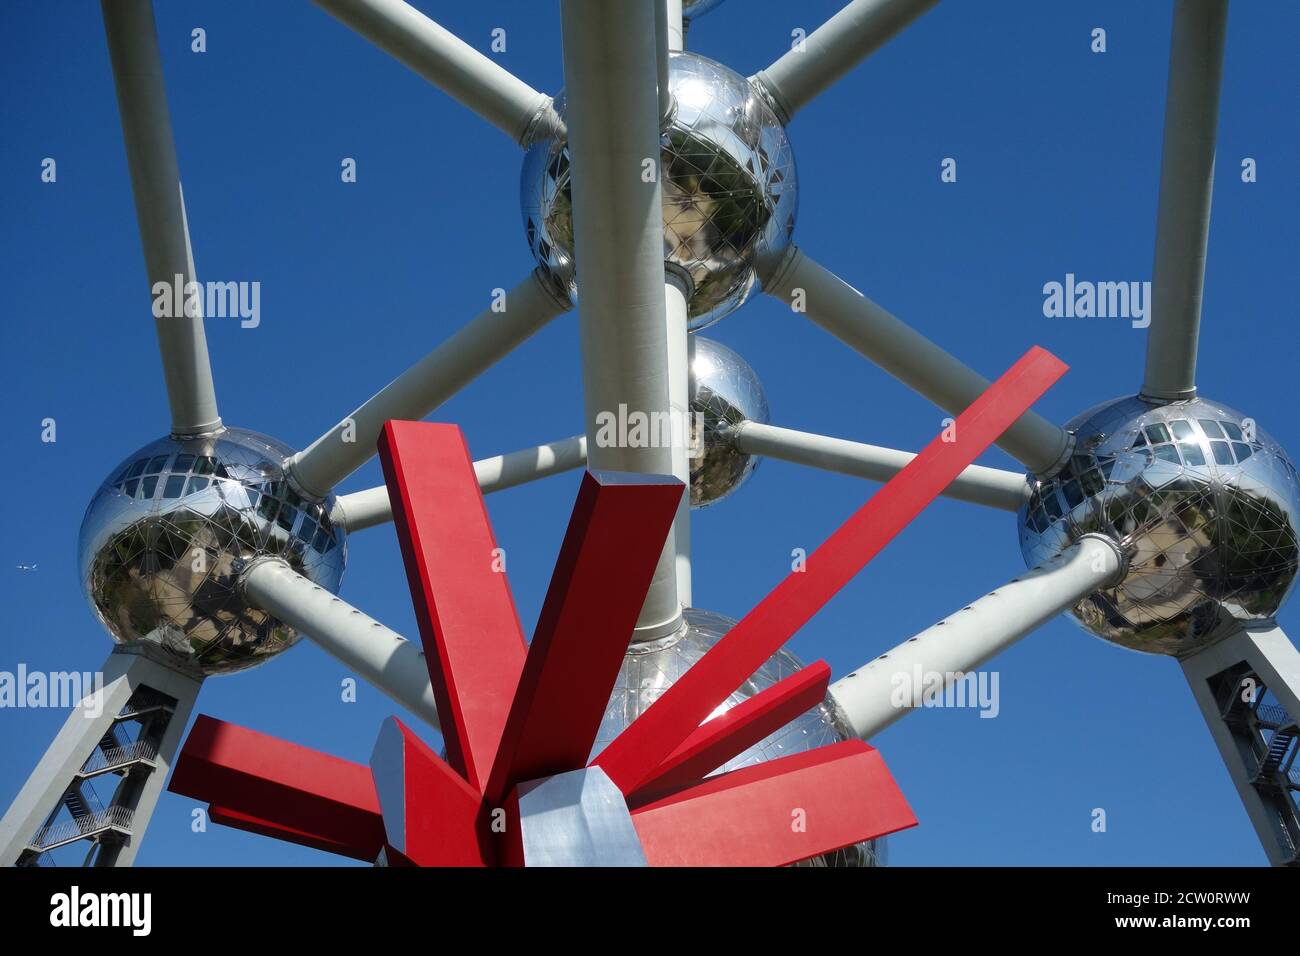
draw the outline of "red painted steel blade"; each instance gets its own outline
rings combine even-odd
[[[450,764],[480,793],[484,791],[524,662],[526,648],[472,461],[459,429],[454,425],[389,421],[380,438],[379,449]]]
[[[628,796],[629,805],[645,801],[656,793],[697,783],[710,773],[823,701],[829,684],[830,668],[824,661],[818,661],[737,704],[722,714],[703,723],[659,766],[639,789]]]
[[[1045,392],[1066,371],[1067,365],[1037,346],[1023,356],[956,419],[954,441],[941,434],[810,555],[804,571],[791,573],[597,757],[596,761],[625,794],[637,790],[660,763],[696,729],[708,714],[781,646]]]
[[[337,852],[373,861],[385,840],[377,793],[368,767],[200,714],[183,747],[167,789],[219,807],[228,820],[260,824],[265,832],[308,845],[330,845]]]
[[[374,863],[377,853],[371,856],[368,846],[356,846],[335,842],[314,833],[281,825],[254,815],[211,804],[208,809],[208,817],[214,823],[282,841],[301,845],[370,863]]]
[[[712,777],[700,784],[632,810],[632,818],[651,866],[781,866],[916,825],[916,820],[878,752],[859,741],[845,741]]]
[[[479,836],[486,822],[481,795],[462,778],[402,722],[391,716],[383,723],[370,762],[382,813],[387,843],[407,860],[418,866],[486,866],[491,861]]]
[[[611,472],[585,473],[529,650],[486,795],[493,805],[515,784],[586,766],[608,701],[685,486],[676,478]]]

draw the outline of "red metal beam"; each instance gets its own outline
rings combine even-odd
[[[809,556],[805,570],[790,574],[615,740],[595,760],[625,793],[633,793],[718,705],[779,648],[1045,392],[1068,368],[1047,351],[1035,346],[957,417],[951,441],[946,432],[938,436]]]
[[[847,741],[722,774],[633,810],[631,815],[650,866],[782,866],[916,825],[915,818],[877,751],[858,741]]]
[[[374,861],[385,840],[377,793],[368,767],[206,716],[199,715],[177,761],[168,790],[213,805],[215,821],[358,858]]]
[[[381,434],[379,450],[446,745],[448,762],[480,793],[484,791],[527,652],[518,618],[469,452],[456,425],[389,421]]]
[[[369,846],[355,846],[331,841],[317,834],[280,825],[256,816],[216,805],[209,805],[208,818],[214,823],[290,843],[301,845],[370,863],[374,862],[378,854],[378,849],[372,854]]]
[[[494,805],[516,784],[586,766],[610,695],[685,486],[676,478],[611,472],[587,473],[583,478],[516,693],[485,797]]]
[[[481,795],[434,753],[432,749],[403,723],[392,716],[384,722],[371,757],[371,767],[380,803],[388,845],[401,855],[393,860],[423,866],[489,866],[492,857],[486,837],[487,819]]]
[[[818,661],[735,705],[722,714],[703,723],[661,764],[638,790],[627,796],[630,805],[647,802],[657,793],[697,783],[710,773],[802,714],[821,703],[826,696],[831,670],[824,661]]]

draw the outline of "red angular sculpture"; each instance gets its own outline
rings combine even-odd
[[[183,749],[170,789],[209,801],[217,822],[361,858],[420,865],[522,864],[518,793],[523,783],[584,768],[633,627],[684,488],[673,478],[589,473],[584,477],[532,643],[525,649],[505,575],[494,569],[495,542],[465,443],[455,426],[390,421],[379,445],[446,744],[445,762],[400,721],[387,721],[372,758],[368,791],[360,782],[366,768],[203,717]],[[811,555],[804,571],[791,574],[595,759],[624,795],[646,859],[652,865],[785,865],[915,825],[915,818],[876,749],[852,740],[713,776],[706,775],[824,698],[830,670],[820,661],[712,719],[705,719],[1066,371],[1057,358],[1035,347],[956,419],[954,434],[938,437]]]

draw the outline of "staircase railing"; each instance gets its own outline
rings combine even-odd
[[[100,812],[57,822],[42,828],[31,841],[31,848],[41,851],[112,828],[130,829],[134,812],[129,808],[121,806],[112,806]]]

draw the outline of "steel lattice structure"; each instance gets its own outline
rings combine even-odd
[[[1300,569],[1300,480],[1285,451],[1246,415],[1197,395],[1195,373],[1228,0],[1175,0],[1145,379],[1140,389],[1056,426],[1028,408],[1065,368],[1036,349],[993,384],[817,263],[794,243],[798,182],[786,126],[803,107],[938,0],[854,0],[771,66],[748,78],[684,47],[685,23],[716,5],[712,0],[561,0],[566,91],[553,98],[532,88],[401,0],[314,0],[320,7],[503,131],[525,149],[523,220],[537,270],[301,452],[221,421],[208,356],[150,0],[102,0],[149,281],[179,287],[180,312],[156,317],[172,432],[127,458],[96,492],[82,528],[81,571],[93,609],[119,645],[109,661],[102,719],[71,718],[0,824],[0,864],[36,864],[53,847],[90,840],[89,864],[131,863],[205,676],[254,666],[305,636],[444,735],[445,762],[402,723],[385,725],[369,769],[202,717],[185,748],[171,787],[209,802],[213,820],[367,860],[426,863],[875,863],[879,836],[915,822],[868,740],[923,701],[898,704],[891,692],[897,673],[966,674],[1064,610],[1106,641],[1178,659],[1271,863],[1300,865],[1299,654],[1275,621]],[[805,668],[780,646],[936,494],[1016,513],[1028,571],[833,683],[823,663]],[[756,377],[737,354],[696,334],[760,292],[783,301],[953,416],[958,426],[918,455],[776,427]],[[712,505],[744,482],[764,455],[888,483],[740,623],[695,608],[690,577],[690,508]],[[413,424],[577,301],[587,429],[583,435],[473,463],[446,427]],[[538,629],[525,646],[501,575],[449,566],[438,546],[469,539],[486,554],[495,546],[479,495],[584,465],[588,468]],[[338,598],[349,532],[395,520],[421,622],[421,644],[408,641]],[[700,841],[700,822],[735,817],[738,804],[782,809],[812,786],[835,827],[803,840],[750,820],[730,837]],[[670,429],[672,441],[630,441],[609,415],[629,409]],[[333,489],[379,450],[387,485],[336,497]],[[992,442],[1026,466],[1026,475],[970,464]],[[110,771],[121,778],[109,806],[90,805],[86,781]],[[508,805],[508,839],[484,828],[485,815]]]

